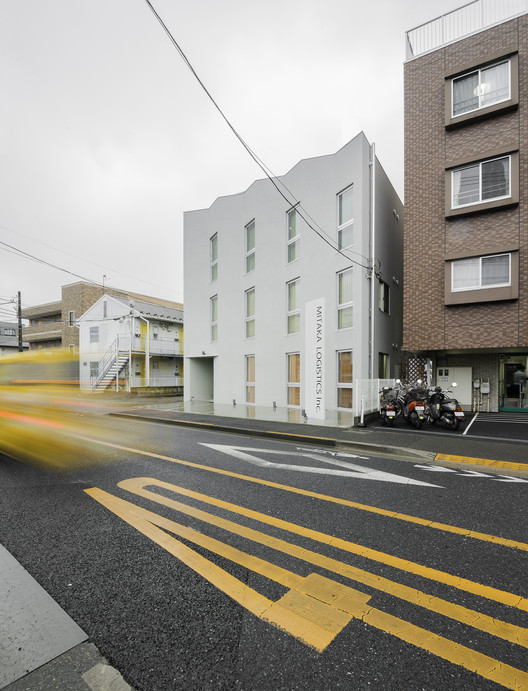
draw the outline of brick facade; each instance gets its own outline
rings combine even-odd
[[[500,363],[499,353],[528,351],[528,191],[526,184],[528,117],[528,15],[524,15],[462,39],[407,62],[404,72],[405,112],[405,196],[403,349],[408,352],[427,353],[435,362],[450,353],[458,353],[458,359],[472,364],[475,376],[487,376],[498,386]],[[518,101],[495,111],[446,126],[446,80],[498,58],[517,55],[512,66],[512,81],[518,77]],[[512,190],[518,179],[519,198],[497,208],[478,211],[470,208],[453,216],[446,202],[446,187],[450,187],[450,168],[484,159],[491,152],[490,158],[512,152]],[[485,301],[491,292],[480,291],[479,302],[468,300],[467,304],[446,304],[448,260],[512,251],[519,260],[518,278],[512,270],[512,281],[518,281],[518,297]],[[461,351],[471,351],[474,356],[463,355]],[[488,355],[480,357],[486,348]]]

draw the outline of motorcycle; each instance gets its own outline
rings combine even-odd
[[[398,401],[398,390],[393,387],[388,387],[383,387],[383,388],[380,392],[379,413],[379,417],[382,424],[391,426],[396,418],[401,414],[401,408]]]
[[[460,428],[460,424],[464,419],[464,413],[457,399],[451,397],[452,390],[443,390],[440,386],[436,386],[429,394],[427,404],[427,416],[429,421],[434,424],[438,421],[442,422],[445,428],[456,430]],[[456,383],[453,383],[453,387],[456,387]]]
[[[418,429],[421,429],[423,423],[426,419],[426,410],[427,390],[421,386],[422,384],[421,380],[417,380],[417,386],[407,389],[404,397],[402,414],[407,423],[414,426]]]

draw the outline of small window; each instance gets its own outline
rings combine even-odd
[[[246,403],[253,404],[255,403],[255,355],[249,355],[245,357],[246,383]]]
[[[353,380],[353,373],[352,350],[337,352],[337,407],[344,409],[351,409],[353,405],[353,390],[352,386]]]
[[[74,324],[74,311],[69,311],[68,324],[69,326],[73,326]]]
[[[99,373],[99,362],[97,361],[91,361],[90,364],[90,379],[92,380],[97,378]]]
[[[389,355],[381,352],[378,352],[378,378],[383,379],[389,379]]]
[[[510,60],[508,59],[463,75],[452,80],[452,116],[455,117],[509,100],[511,96]]]
[[[247,225],[245,229],[246,257],[246,273],[252,272],[255,268],[255,221],[253,221]]]
[[[493,255],[453,261],[452,263],[451,282],[451,289],[453,292],[502,287],[511,285],[511,254],[507,253],[505,254]]]
[[[379,310],[389,315],[390,306],[390,302],[389,298],[390,294],[389,285],[380,279],[379,282]]]
[[[214,296],[210,298],[210,305],[211,327],[211,341],[213,342],[217,340],[218,332],[218,296]]]
[[[95,327],[90,327],[89,334],[89,342],[92,343],[99,343],[99,327],[97,326],[93,326]]]
[[[300,236],[298,226],[298,215],[296,209],[292,209],[287,214],[287,260],[289,264],[300,257]]]
[[[16,336],[16,330],[12,328],[7,328],[5,329],[4,330],[4,335],[7,336]]]
[[[287,405],[291,407],[300,407],[300,353],[291,353],[287,355]]]
[[[215,234],[210,240],[210,254],[211,276],[211,281],[214,282],[218,277],[218,234]]]
[[[484,161],[455,169],[451,171],[452,189],[452,208],[456,209],[462,207],[511,197],[511,156],[505,156],[500,158]]]
[[[348,269],[337,274],[338,280],[338,285],[337,290],[338,294],[337,303],[338,301],[337,312],[337,323],[338,329],[352,328],[353,324],[352,289],[352,269]]]
[[[255,335],[255,288],[250,288],[245,294],[246,311],[245,324],[245,332],[246,338],[253,338]]]
[[[287,284],[287,334],[299,333],[300,329],[300,317],[299,294],[300,279],[297,279]]]
[[[352,245],[353,239],[353,187],[351,186],[339,194],[337,198],[338,202],[338,245],[339,249],[342,249]]]

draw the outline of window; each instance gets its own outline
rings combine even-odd
[[[249,355],[245,357],[246,371],[246,403],[253,404],[255,403],[255,355]]]
[[[511,156],[504,156],[455,169],[451,171],[452,187],[452,209],[498,199],[503,199],[511,196]]]
[[[348,269],[336,275],[338,276],[338,317],[337,321],[338,325],[338,329],[342,329],[351,328],[353,324],[352,291],[352,269]]]
[[[91,361],[90,364],[90,379],[92,380],[97,378],[99,373],[99,362],[97,361]]]
[[[389,355],[381,352],[378,352],[378,378],[383,379],[389,379]]]
[[[74,311],[69,311],[68,324],[69,326],[73,326],[74,324]]]
[[[292,262],[300,257],[300,236],[298,228],[298,221],[296,209],[292,209],[287,214],[287,259],[288,263]]]
[[[353,187],[351,186],[339,194],[338,195],[338,246],[340,250],[351,245],[353,240]]]
[[[287,355],[287,406],[300,407],[300,353],[291,353]]]
[[[218,236],[216,233],[210,240],[210,252],[211,274],[211,280],[212,282],[216,280],[218,276]]]
[[[508,59],[463,75],[452,80],[452,116],[455,117],[509,100],[511,96],[510,60]]]
[[[89,342],[92,343],[98,343],[99,341],[99,327],[97,326],[93,326],[95,327],[90,327],[89,334]]]
[[[389,315],[390,304],[389,295],[389,285],[380,279],[379,282],[379,310]]]
[[[246,313],[245,324],[245,330],[246,338],[251,338],[255,336],[255,289],[254,287],[245,292]]]
[[[451,288],[452,292],[509,286],[511,283],[511,255],[508,253],[460,260],[452,262],[451,283]]]
[[[300,319],[299,296],[299,288],[300,280],[298,279],[292,281],[287,284],[287,333],[290,334],[300,332]]]
[[[245,229],[246,255],[246,273],[248,273],[255,269],[255,221],[253,221],[247,225]]]
[[[218,332],[218,296],[213,296],[210,300],[211,329],[211,341],[213,342],[217,340]]]
[[[4,335],[7,336],[16,336],[16,330],[13,328],[7,328],[5,329],[4,330]]]
[[[347,351],[339,351],[337,354],[337,370],[338,374],[337,379],[337,408],[352,409],[352,392],[353,373],[352,350]]]

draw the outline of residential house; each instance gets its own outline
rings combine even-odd
[[[435,384],[458,382],[457,398],[478,410],[526,409],[521,367],[528,369],[528,187],[526,183],[526,150],[528,142],[528,2],[484,2],[478,0],[406,33],[408,53],[404,69],[405,117],[405,195],[403,348],[410,354],[405,370],[409,377],[430,373]],[[520,384],[514,375],[521,371]]]
[[[184,279],[186,300],[185,399],[212,400],[216,403],[288,407],[305,413],[308,418],[324,419],[329,412],[350,411],[354,408],[354,381],[392,377],[398,374],[401,345],[403,206],[363,132],[336,153],[303,160],[281,178],[256,180],[244,193],[218,198],[210,208],[187,212],[184,217]]]
[[[18,324],[10,322],[0,322],[0,355],[11,354],[15,353],[19,351]],[[23,350],[27,350],[29,346],[27,341],[23,341],[22,346]]]
[[[76,322],[79,328],[80,389],[87,391],[122,390],[130,392],[142,391],[179,394],[183,392],[183,310],[136,299],[132,300],[105,294],[98,299]]]

